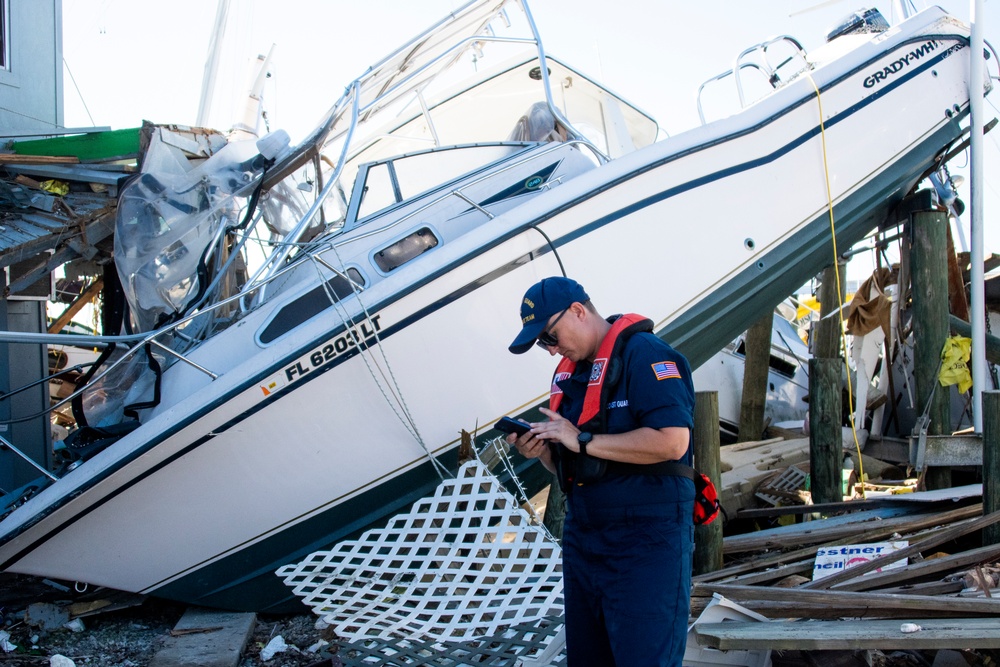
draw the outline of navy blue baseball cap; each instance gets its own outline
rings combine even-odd
[[[532,347],[552,316],[568,308],[575,302],[586,303],[590,299],[581,285],[572,279],[561,277],[549,277],[535,284],[527,290],[521,303],[520,310],[522,329],[508,349],[515,354],[521,354],[528,351]]]

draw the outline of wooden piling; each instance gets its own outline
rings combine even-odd
[[[1000,391],[984,391],[982,395],[983,433],[983,514],[987,515],[1000,510]],[[984,546],[1000,544],[1000,525],[994,524],[984,527],[982,541]]]
[[[773,322],[773,313],[769,311],[747,330],[744,340],[744,349],[745,357],[738,441],[743,442],[759,440],[763,438],[764,422]]]
[[[950,388],[940,386],[939,379],[941,354],[949,328],[947,241],[947,214],[939,211],[919,211],[911,215],[911,244],[910,251],[913,294],[914,379],[918,413],[929,417],[927,432],[930,436],[951,434],[950,403]],[[951,488],[951,468],[936,467],[927,469],[925,482],[927,490]]]
[[[820,321],[816,323],[813,333],[813,340],[812,351],[814,357],[827,358],[841,357],[841,345],[842,331],[840,319],[836,314],[845,296],[846,263],[838,262],[837,266],[828,266],[823,272],[819,291],[817,296],[820,302]]]
[[[698,471],[710,478],[717,489],[721,489],[721,466],[719,420],[718,395],[717,391],[698,391],[695,395],[693,446],[694,461]],[[722,568],[723,521],[721,516],[707,526],[696,526],[693,571],[696,575],[718,570]]]
[[[809,365],[809,426],[810,448],[810,487],[813,503],[843,502],[842,468],[843,464],[842,428],[842,381],[844,362],[841,353],[842,326],[838,311],[845,295],[845,263],[839,262],[824,269],[818,297],[821,307],[821,317],[813,332],[813,356]]]
[[[842,476],[843,456],[841,415],[842,411],[841,384],[843,362],[842,358],[824,358],[812,357],[809,362],[810,393],[809,412],[810,462],[810,478],[812,502],[817,504],[843,501]]]

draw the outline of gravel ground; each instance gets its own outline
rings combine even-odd
[[[29,624],[24,617],[29,605],[41,604],[48,610],[64,608],[68,603],[103,597],[100,591],[82,596],[56,589],[34,578],[0,574],[0,632],[9,633],[9,642],[18,648],[8,653],[0,647],[0,665],[50,665],[52,656],[61,655],[72,660],[76,666],[121,667],[145,667],[168,638],[172,630],[186,609],[186,605],[148,597],[142,603],[122,609],[82,617],[82,629],[75,632],[58,626],[54,629]],[[330,643],[313,652],[307,650],[321,641],[333,639],[329,630],[316,629],[317,617],[309,613],[294,615],[258,615],[256,626],[240,661],[240,667],[302,667],[318,664],[327,667],[335,667],[338,661],[334,654],[336,643]],[[260,652],[276,636],[281,636],[289,648],[266,661],[261,660]]]
[[[67,667],[70,663],[52,663],[52,656],[65,656],[77,667],[147,667],[187,608],[183,604],[152,598],[122,609],[82,617],[83,628],[75,632],[58,626],[50,630],[25,622],[25,611],[31,605],[42,604],[48,609],[63,609],[70,603],[111,597],[100,591],[82,595],[56,589],[34,578],[0,573],[0,633],[9,633],[9,642],[18,647],[7,653],[0,647],[0,665]],[[345,667],[337,655],[337,642],[330,629],[317,629],[317,616],[306,613],[294,615],[258,615],[255,627],[238,667]],[[828,652],[789,652],[772,652],[774,667],[861,667],[867,663],[850,651]],[[873,653],[871,663],[879,667],[929,667],[940,664],[962,664],[954,662],[935,662],[935,651]],[[996,667],[1000,662],[1000,652],[967,650],[952,654],[952,660],[961,660],[972,667]],[[289,647],[265,661],[260,652],[278,635]],[[310,652],[322,640],[328,643]]]

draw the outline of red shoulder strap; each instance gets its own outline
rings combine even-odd
[[[648,318],[630,312],[617,318],[599,346],[592,368],[585,396],[583,409],[576,425],[584,425],[599,414],[601,407],[601,398],[602,388],[610,358],[620,334],[628,328]],[[570,377],[575,370],[576,364],[564,356],[558,365],[552,381],[550,392],[549,409],[557,412],[564,394],[557,383]]]

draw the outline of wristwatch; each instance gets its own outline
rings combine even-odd
[[[587,450],[586,452],[587,445],[591,442],[593,438],[593,434],[588,432],[580,432],[577,437],[577,439],[579,446],[579,453],[582,455],[587,456]]]

